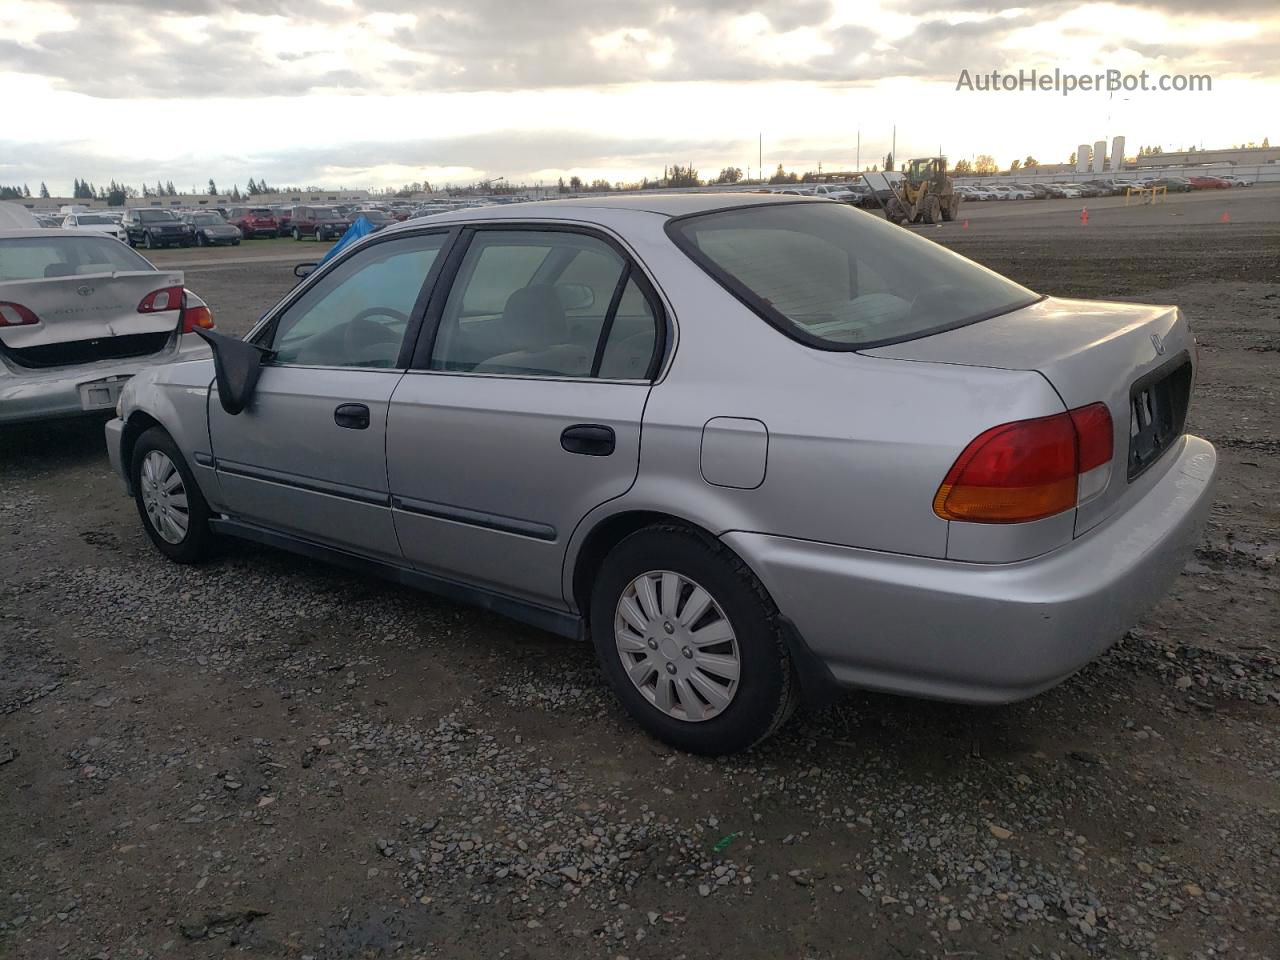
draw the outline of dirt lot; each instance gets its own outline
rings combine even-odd
[[[1046,294],[1177,302],[1190,314],[1205,351],[1190,428],[1217,443],[1223,465],[1210,526],[1173,592],[1109,654],[1057,689],[1020,705],[985,710],[858,693],[819,713],[802,714],[775,740],[750,755],[712,761],[673,753],[638,733],[605,691],[587,648],[484,614],[245,544],[198,570],[161,561],[108,470],[97,421],[0,432],[0,955],[17,958],[412,957],[1043,957],[1258,958],[1280,956],[1280,635],[1280,190],[1251,188],[1136,209],[1094,202],[1085,228],[1075,204],[985,204],[928,235]],[[189,266],[187,283],[211,302],[224,329],[242,330],[294,281],[289,266],[263,249],[258,261]],[[155,259],[190,263],[195,251],[171,251]]]

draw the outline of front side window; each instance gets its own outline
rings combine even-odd
[[[270,341],[277,363],[319,366],[395,368],[413,308],[446,238],[445,233],[423,236],[403,237],[369,246],[327,272],[277,319]]]
[[[459,269],[440,318],[429,365],[432,370],[526,376],[646,379],[657,341],[657,316],[632,275],[630,265],[612,246],[597,237],[565,231],[520,231],[486,230],[476,234]]]
[[[120,241],[104,237],[64,236],[42,237],[0,239],[0,282],[130,271],[154,271],[155,267]]]
[[[784,333],[823,349],[853,349],[912,339],[1014,310],[1040,299],[1032,291],[885,220],[835,204],[788,203],[719,211],[672,221],[667,229],[678,245],[708,272]]]

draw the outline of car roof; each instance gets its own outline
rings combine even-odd
[[[506,221],[559,219],[578,220],[589,218],[590,211],[632,211],[672,217],[766,204],[803,203],[829,204],[837,202],[826,198],[775,193],[743,193],[634,194],[619,196],[586,197],[528,203],[466,208],[431,215],[432,223],[493,219]],[[421,227],[420,221],[412,226]]]
[[[36,228],[0,229],[0,239],[43,238],[66,238],[79,236],[97,239],[103,239],[102,231],[87,229],[65,228],[52,229],[35,227]]]

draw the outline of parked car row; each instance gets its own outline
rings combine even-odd
[[[969,200],[1093,198],[1103,196],[1124,195],[1129,189],[1158,187],[1173,192],[1246,186],[1251,183],[1232,175],[1200,175],[1188,177],[1168,176],[1154,176],[1130,178],[1101,178],[1076,182],[999,182],[958,184],[955,189]]]

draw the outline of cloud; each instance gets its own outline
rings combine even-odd
[[[49,78],[58,88],[104,98],[299,96],[321,91],[367,94],[435,93],[601,87],[639,83],[784,81],[855,85],[896,77],[953,78],[961,66],[1005,66],[1017,56],[1028,62],[1038,53],[1006,41],[1018,30],[1052,22],[1082,5],[1065,0],[905,0],[916,21],[905,35],[887,35],[875,16],[848,23],[827,0],[692,0],[676,5],[667,0],[545,0],[537,4],[495,0],[442,0],[430,6],[411,0],[60,0],[61,7],[78,20],[75,30],[46,30],[25,43],[0,39],[0,69]],[[1205,13],[1199,0],[1114,0],[1118,5],[1222,19],[1276,13],[1275,0],[1228,0]],[[1249,64],[1265,75],[1265,55],[1277,53],[1273,44],[1252,45]],[[1095,30],[1098,49],[1119,40],[1103,15]],[[1208,43],[1196,53],[1211,56],[1219,49]]]
[[[413,0],[357,0],[352,8],[290,0],[63,0],[62,7],[76,18],[76,28],[42,31],[28,42],[0,40],[0,69],[50,78],[59,88],[105,98],[300,95],[334,85],[333,62],[341,62],[344,88],[353,93],[439,92],[618,85],[634,82],[812,80],[841,83],[892,74],[893,63],[884,57],[865,60],[877,37],[868,27],[834,24],[828,0],[778,0],[753,4],[744,0],[694,0],[677,7],[663,0],[579,2],[552,0],[538,4],[517,4],[502,0],[448,0],[429,8]],[[272,37],[306,33],[296,47],[267,41],[267,34],[239,24],[262,24],[249,16],[282,18]],[[407,22],[388,31],[377,18],[408,13]],[[182,18],[209,17],[198,29]],[[137,29],[144,16],[149,29]]]

